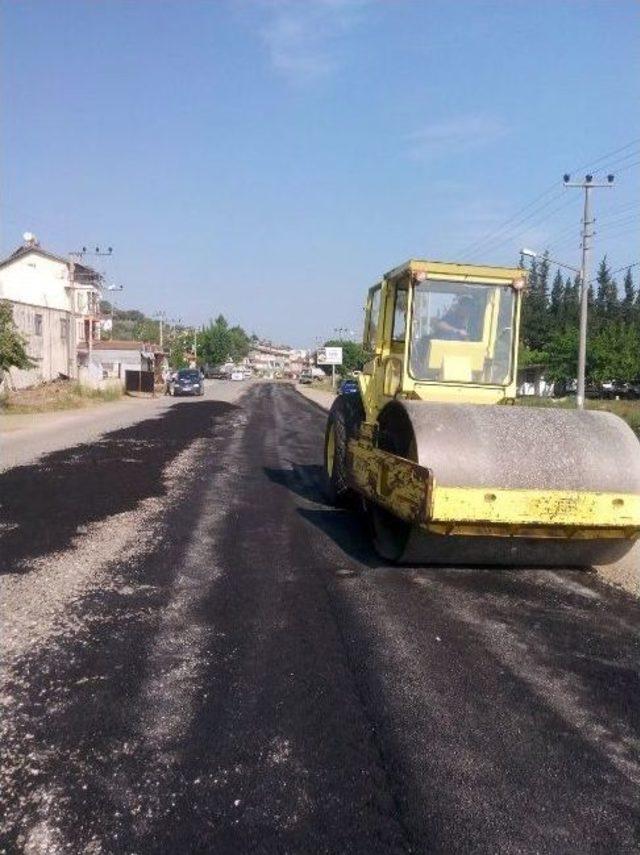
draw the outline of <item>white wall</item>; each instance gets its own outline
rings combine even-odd
[[[59,374],[77,376],[77,357],[74,346],[85,339],[84,318],[72,318],[72,299],[75,291],[76,311],[84,315],[94,313],[97,309],[98,293],[93,286],[80,283],[73,289],[69,286],[69,271],[66,261],[51,259],[34,251],[9,262],[0,269],[0,299],[11,301],[16,325],[27,342],[27,353],[36,360],[36,367],[28,371],[11,370],[10,375],[14,388],[22,388],[39,383],[57,379]],[[67,340],[61,337],[61,321],[65,317],[76,329],[70,328]],[[36,333],[36,316],[41,316],[42,334]]]
[[[11,383],[16,389],[28,387],[39,383],[58,379],[59,375],[69,375],[72,368],[70,357],[70,313],[59,309],[14,303],[12,308],[14,320],[18,330],[25,340],[27,353],[36,363],[34,368],[29,370],[19,370],[14,368],[10,370]],[[63,337],[63,324],[66,320],[66,337]],[[35,325],[39,317],[38,327]],[[39,327],[40,334],[36,334]]]
[[[68,270],[66,264],[39,255],[34,253],[22,257],[0,269],[0,299],[6,299],[15,302],[67,311],[71,311],[70,294],[68,287]]]

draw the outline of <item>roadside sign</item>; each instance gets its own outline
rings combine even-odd
[[[343,348],[330,346],[330,347],[319,348],[317,352],[317,365],[342,365],[343,359]]]

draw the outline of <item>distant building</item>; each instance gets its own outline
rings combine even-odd
[[[78,378],[80,366],[86,365],[93,342],[100,339],[99,308],[103,277],[93,269],[65,258],[42,248],[34,235],[26,233],[24,244],[0,262],[0,299],[11,303],[15,324],[27,343],[27,352],[37,365],[31,370],[10,369],[11,381],[15,388],[22,388],[63,377]]]
[[[157,346],[138,341],[119,340],[97,341],[93,346],[89,362],[91,372],[95,375],[97,370],[102,378],[116,378],[124,380],[126,370],[146,371],[155,370],[156,354],[163,355],[161,349]]]
[[[272,378],[279,374],[285,376],[298,375],[307,363],[307,351],[294,349],[285,345],[275,345],[268,341],[258,341],[251,349],[246,360],[253,373],[266,378]]]

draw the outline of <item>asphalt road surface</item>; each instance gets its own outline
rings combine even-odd
[[[0,474],[4,668],[2,689],[0,851],[34,853],[630,853],[640,851],[640,764],[639,603],[587,573],[559,571],[398,568],[380,566],[358,517],[324,506],[319,486],[324,414],[288,385],[255,384],[237,401],[185,400],[93,442],[50,454]]]

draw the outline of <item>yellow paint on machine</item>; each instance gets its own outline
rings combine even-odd
[[[509,489],[453,487],[439,486],[428,469],[413,462],[378,449],[363,438],[349,442],[349,472],[353,487],[400,518],[441,534],[463,534],[471,536],[544,537],[569,539],[636,538],[640,533],[640,496],[630,494]]]
[[[447,533],[467,533],[469,526],[483,528],[475,533],[487,535],[497,533],[500,527],[508,527],[510,535],[547,536],[555,530],[557,536],[581,539],[608,537],[636,537],[640,532],[640,496],[630,494],[581,492],[574,491],[441,487],[435,484],[431,492],[431,507],[429,513],[429,530]]]

